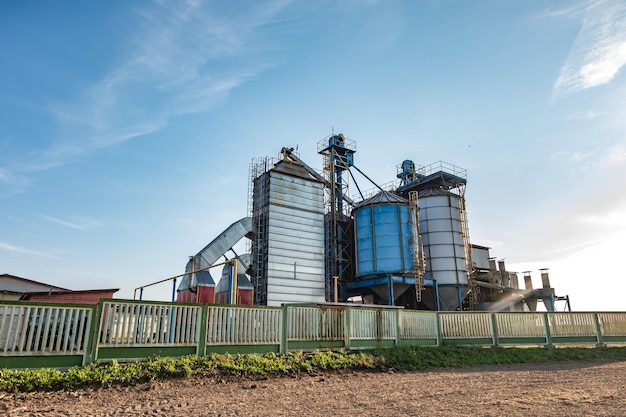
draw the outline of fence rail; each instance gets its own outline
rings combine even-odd
[[[281,328],[280,324],[281,316],[281,309],[235,307],[229,306],[208,306],[207,337],[206,341],[208,345],[258,345],[267,344],[280,345]]]
[[[103,312],[98,341],[98,347],[145,346],[188,346],[197,344],[199,335],[201,306],[193,306],[167,303],[161,304],[140,304],[124,302],[104,302],[103,307]]]
[[[215,352],[246,353],[281,352],[324,349],[369,349],[402,345],[451,345],[500,346],[595,344],[600,347],[610,343],[626,344],[626,312],[576,312],[558,313],[526,312],[424,312],[377,306],[354,306],[342,304],[290,305],[277,307],[206,305],[119,300],[103,300],[96,306],[0,301],[0,368],[69,367],[99,360],[137,360],[157,355],[174,357],[193,353],[205,355]]]

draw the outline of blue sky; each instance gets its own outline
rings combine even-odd
[[[231,223],[246,215],[249,165],[252,158],[277,155],[282,146],[297,146],[302,158],[314,168],[323,166],[315,144],[334,130],[357,142],[356,165],[381,184],[394,179],[398,163],[407,158],[424,165],[442,160],[468,169],[467,204],[471,240],[490,247],[492,256],[506,259],[510,270],[533,270],[535,286],[540,286],[538,268],[550,268],[552,283],[559,295],[570,294],[574,310],[624,310],[625,269],[621,260],[626,234],[626,194],[622,181],[626,172],[626,4],[619,0],[397,1],[156,1],[2,2],[0,12],[0,271],[73,289],[120,288],[119,297],[130,298],[135,287],[181,273],[188,256],[194,254]]]

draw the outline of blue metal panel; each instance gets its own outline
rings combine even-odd
[[[411,271],[414,265],[413,253],[410,243],[412,230],[409,218],[411,214],[409,204],[404,204],[393,203],[363,206],[355,212],[357,253],[357,276],[359,277],[375,274],[385,274]]]

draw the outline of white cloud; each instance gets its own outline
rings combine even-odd
[[[57,167],[97,150],[154,132],[168,125],[171,118],[184,114],[208,111],[227,98],[231,91],[274,64],[266,50],[270,50],[268,29],[290,5],[290,1],[274,0],[251,4],[245,7],[229,6],[227,10],[219,10],[220,4],[198,0],[183,2],[158,0],[136,11],[137,22],[135,32],[127,36],[127,45],[120,45],[119,55],[126,57],[115,65],[95,83],[82,89],[83,93],[70,100],[51,102],[46,109],[58,123],[63,136],[53,136],[47,140],[50,145],[31,154],[27,160],[12,160],[13,165],[0,171],[0,184],[8,178]]]
[[[578,112],[565,117],[566,120],[578,120],[583,121],[596,119],[604,114],[601,112],[590,110],[586,110],[588,111]]]
[[[9,168],[0,167],[0,197],[6,197],[18,194],[20,193],[30,185],[31,181],[30,179],[22,175],[19,175]]]
[[[579,1],[575,2],[567,7],[556,9],[551,9],[549,8],[543,11],[539,16],[540,19],[551,18],[579,19],[584,13],[587,7],[587,1]]]
[[[626,147],[620,144],[616,144],[607,149],[599,149],[585,152],[581,151],[557,151],[552,154],[551,159],[553,160],[576,164],[583,162],[586,164],[585,167],[590,167],[592,166],[597,168],[614,167],[626,165]]]
[[[606,156],[603,161],[605,165],[612,166],[620,165],[626,163],[626,148],[621,145],[616,145],[611,147],[608,151]]]
[[[552,156],[552,160],[564,160],[570,162],[580,162],[588,159],[594,156],[595,152],[592,151],[588,152],[578,152],[556,151]]]
[[[4,169],[5,168],[0,167],[0,182],[3,182],[8,183],[9,181],[10,174],[9,174],[8,170]]]
[[[24,254],[31,255],[46,257],[52,257],[52,255],[45,253],[32,250],[12,245],[4,242],[0,242],[0,250],[4,250],[12,252],[20,253]]]
[[[626,63],[626,4],[621,0],[598,0],[590,3],[586,11],[581,29],[553,87],[553,97],[558,97],[609,83]]]
[[[70,220],[61,219],[56,217],[45,215],[40,215],[41,218],[51,223],[58,225],[76,230],[84,231],[88,230],[93,229],[99,226],[99,222],[89,219],[82,218],[69,221]]]
[[[626,64],[626,41],[618,40],[598,47],[589,57],[589,61],[582,66],[579,73],[582,84],[582,89],[585,89],[597,86],[610,82],[617,74],[621,67]]]

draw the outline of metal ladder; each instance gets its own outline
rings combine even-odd
[[[471,251],[471,246],[469,236],[469,232],[466,209],[465,198],[464,193],[465,189],[463,186],[459,186],[459,213],[461,224],[461,231],[462,235],[466,267],[466,271],[468,279],[469,292],[468,297],[470,310],[475,310],[478,303],[478,296],[479,288],[475,282],[474,269]]]
[[[422,302],[422,294],[425,288],[424,282],[425,262],[425,256],[419,231],[419,220],[418,213],[419,209],[418,202],[418,191],[411,191],[409,194],[409,200],[411,208],[414,214],[410,217],[409,222],[411,226],[413,238],[412,242],[413,266],[415,282],[415,286],[416,302]]]

